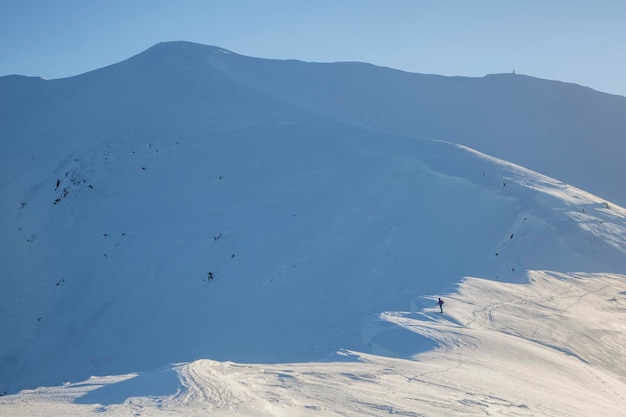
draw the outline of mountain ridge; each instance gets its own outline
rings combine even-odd
[[[603,318],[607,305],[621,315],[623,293],[617,283],[626,269],[626,209],[592,192],[485,153],[462,142],[420,138],[469,129],[491,131],[470,117],[481,110],[496,134],[509,125],[549,119],[553,122],[523,129],[515,136],[488,136],[548,161],[561,173],[581,162],[518,140],[565,121],[568,126],[582,121],[569,117],[587,109],[579,102],[571,112],[559,108],[564,97],[541,90],[527,92],[526,102],[506,87],[484,87],[492,81],[417,77],[371,66],[280,62],[224,53],[222,49],[181,43],[161,45],[147,54],[74,78],[51,80],[0,79],[0,166],[0,230],[1,334],[9,335],[0,346],[0,393],[86,380],[92,375],[121,375],[163,368],[168,363],[188,362],[201,373],[229,362],[271,364],[273,370],[299,361],[314,366],[337,358],[337,351],[382,364],[371,369],[409,361],[411,369],[443,366],[462,378],[463,366],[450,366],[457,352],[470,362],[471,340],[481,340],[505,363],[507,346],[570,366],[587,355],[567,331],[561,340],[545,334],[552,295],[522,298],[534,308],[516,310],[515,286],[544,275],[597,276],[598,284],[581,285],[576,292],[547,279],[536,291],[558,288],[559,313],[565,317],[573,306]],[[578,137],[559,137],[550,147],[572,144],[574,157],[594,146]],[[491,282],[465,280],[487,294],[456,295],[455,290],[466,276]],[[468,113],[448,104],[482,90]],[[447,315],[437,316],[431,297],[445,293]],[[613,177],[595,176],[588,179],[600,191],[606,177],[612,190],[619,188]],[[585,367],[572,369],[577,378],[607,369]],[[202,385],[184,392],[210,403]],[[623,125],[616,124],[600,132],[607,142]],[[545,103],[531,119],[515,113]],[[617,391],[620,385],[613,375],[598,376]],[[492,316],[509,317],[518,313],[522,322],[506,318],[501,328]],[[459,398],[476,388],[468,377]],[[427,100],[412,102],[413,92],[423,90]],[[575,318],[581,329],[590,325],[585,316]],[[623,398],[587,388],[602,398]],[[436,362],[413,363],[414,358],[436,358]],[[583,161],[595,170],[603,169],[591,159]],[[588,130],[602,123],[590,116]],[[557,369],[550,369],[550,379],[564,375]],[[604,324],[601,333],[618,337]],[[562,90],[570,86],[538,82]],[[229,373],[215,384],[228,384]],[[518,83],[518,76],[498,80]],[[606,105],[605,96],[593,96]],[[430,85],[417,80],[438,80]],[[532,373],[523,373],[525,384]]]
[[[579,85],[515,74],[503,74],[474,78],[416,74],[362,63],[313,63],[252,58],[232,53],[216,53],[220,48],[208,47],[210,64],[242,82],[323,115],[361,124],[395,134],[454,141],[486,153],[527,167],[596,193],[621,205],[626,204],[621,191],[611,186],[611,178],[624,177],[626,170],[617,155],[626,154],[626,145],[620,138],[626,137],[626,98],[599,92]],[[555,157],[570,159],[570,165],[555,169],[550,162]],[[163,49],[171,50],[182,44],[163,44]],[[203,50],[200,44],[191,49]]]

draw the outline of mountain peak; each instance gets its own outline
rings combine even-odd
[[[165,74],[178,74],[177,78],[196,78],[198,74],[206,74],[215,71],[214,64],[219,57],[232,56],[237,55],[232,52],[219,47],[184,41],[170,41],[159,43],[121,62],[83,74],[79,77],[91,77],[106,74],[107,82],[123,83],[129,81],[140,79],[148,74],[152,74],[152,78],[156,73],[158,78]],[[100,85],[104,82],[100,79],[99,81],[93,81],[91,85]]]
[[[181,61],[197,63],[206,63],[208,58],[215,56],[216,54],[225,55],[233,54],[233,52],[227,50],[216,46],[204,45],[196,43],[184,41],[170,41],[158,43],[130,59],[144,59],[155,64],[165,62],[170,62]]]
[[[143,52],[146,53],[150,52],[155,53],[163,53],[167,54],[174,53],[195,53],[199,54],[214,53],[219,53],[232,54],[233,52],[217,46],[200,44],[198,43],[186,41],[165,41],[154,45]]]

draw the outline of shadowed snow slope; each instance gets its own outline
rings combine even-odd
[[[624,405],[624,339],[626,211],[617,205],[561,182],[462,146],[414,136],[442,136],[406,119],[380,122],[373,110],[375,91],[404,90],[403,79],[419,85],[420,76],[359,64],[309,64],[245,58],[215,47],[167,42],[116,65],[71,78],[49,81],[19,77],[1,77],[0,122],[0,281],[0,392],[21,393],[0,398],[0,415],[31,415],[44,409],[51,415],[155,413],[164,409],[178,415],[312,415],[377,415],[396,412],[408,415],[615,415]],[[431,78],[451,83],[434,96],[450,101],[467,83],[503,93],[525,81],[552,98],[551,87],[585,93],[605,102],[622,99],[574,86],[514,76],[502,85],[490,84],[499,77],[480,80]],[[457,130],[473,118],[443,106],[431,126],[458,120]],[[348,68],[351,80],[365,83],[364,93],[340,90],[332,80]],[[546,157],[529,126],[527,145],[539,159]],[[447,293],[444,315],[435,313],[432,295]],[[551,169],[569,169],[572,161],[552,155]],[[505,110],[485,117],[498,126],[507,126]],[[498,138],[519,147],[520,136]],[[377,105],[396,110],[382,95]],[[400,94],[404,103],[425,107]],[[578,136],[572,146],[586,146]]]

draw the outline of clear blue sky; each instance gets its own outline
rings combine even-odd
[[[161,41],[184,40],[222,47],[241,54],[260,57],[324,62],[343,61],[361,61],[414,72],[447,75],[476,76],[513,71],[538,77],[577,83],[602,91],[626,96],[626,0],[292,0],[171,0],[0,0],[0,75],[17,74],[55,78],[72,76],[118,62],[138,53]]]

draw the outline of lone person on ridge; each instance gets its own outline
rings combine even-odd
[[[438,300],[437,304],[439,305],[441,313],[443,313],[443,307],[444,301],[440,298],[438,298]]]

